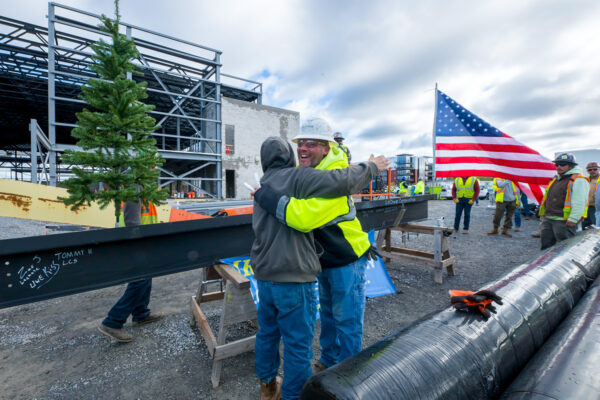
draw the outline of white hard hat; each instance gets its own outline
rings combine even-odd
[[[329,124],[325,119],[318,117],[310,117],[303,122],[300,129],[300,133],[293,138],[292,142],[296,143],[300,139],[310,139],[326,141],[330,143],[330,145],[337,145],[333,137],[332,130]]]

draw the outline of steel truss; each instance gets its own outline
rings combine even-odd
[[[56,185],[64,176],[65,166],[61,166],[60,154],[67,148],[77,148],[69,133],[76,123],[75,113],[83,109],[84,103],[79,97],[81,86],[97,75],[88,67],[93,63],[90,45],[107,35],[98,29],[99,15],[54,3],[48,3],[48,29],[0,16],[0,91],[2,111],[7,110],[5,116],[9,133],[1,146],[24,142],[23,126],[30,126],[31,159],[29,163],[32,181]],[[140,54],[135,63],[140,66],[141,76],[132,75],[133,80],[148,82],[148,103],[156,106],[152,114],[162,128],[154,134],[160,153],[166,161],[161,169],[160,186],[187,184],[190,188],[213,197],[221,197],[221,167],[222,153],[221,130],[221,95],[253,102],[261,103],[262,87],[260,83],[221,73],[221,51],[122,22],[122,32],[134,40]],[[47,126],[48,136],[44,135],[43,130],[33,127],[33,117],[43,126]],[[24,169],[24,164],[17,168]]]

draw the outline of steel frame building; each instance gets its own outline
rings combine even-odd
[[[76,113],[86,105],[79,97],[82,87],[89,79],[98,76],[89,67],[93,62],[91,44],[107,35],[98,29],[99,15],[55,3],[48,3],[48,28],[30,24],[0,16],[0,122],[3,132],[0,142],[0,166],[9,167],[16,177],[30,175],[31,181],[55,186],[69,174],[71,166],[62,163],[60,155],[66,149],[77,147],[70,133],[76,122]],[[141,56],[134,62],[140,67],[141,74],[131,76],[135,81],[147,81],[148,98],[145,102],[156,106],[151,114],[162,128],[153,134],[160,154],[165,159],[159,182],[161,187],[186,185],[193,190],[217,198],[222,198],[222,145],[221,96],[262,104],[262,84],[222,73],[221,51],[122,22],[122,33],[133,39]]]

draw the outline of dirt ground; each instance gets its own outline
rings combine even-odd
[[[198,330],[190,327],[190,297],[198,288],[200,277],[199,271],[190,271],[154,279],[150,308],[166,313],[166,318],[157,323],[134,328],[129,321],[124,328],[134,335],[134,342],[120,345],[97,332],[96,326],[123,292],[123,285],[17,307],[0,310],[0,399],[259,399],[258,381],[254,373],[254,353],[248,353],[224,360],[220,387],[212,389],[210,378],[212,363],[204,341]],[[530,236],[537,228],[538,220],[523,220],[523,232],[513,233],[513,238],[487,236],[486,232],[491,229],[493,209],[484,201],[473,208],[469,235],[458,233],[450,236],[450,253],[457,257],[456,276],[445,276],[443,285],[434,284],[430,270],[416,265],[404,265],[394,261],[387,263],[387,269],[398,293],[367,300],[365,314],[363,349],[421,316],[449,306],[448,289],[478,289],[513,267],[531,259],[539,253],[539,240]],[[46,228],[46,223],[0,218],[0,239],[62,232]],[[444,217],[446,225],[451,225],[454,218],[454,203],[447,201],[429,201],[429,220],[421,223],[437,225],[439,217]],[[429,251],[432,236],[412,234],[407,243],[408,247]],[[213,326],[217,324],[220,308],[219,302],[203,303],[202,308]],[[229,332],[229,341],[255,332],[251,323],[244,323]],[[313,347],[318,358],[318,324]],[[393,243],[399,245],[401,237],[394,232]]]

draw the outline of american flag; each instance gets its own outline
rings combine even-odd
[[[484,120],[468,110],[442,92],[436,89],[435,148],[436,177],[455,177],[464,176],[495,177],[508,179],[518,184],[519,188],[529,197],[541,202],[545,188],[556,172],[555,165],[547,158],[494,127]]]

